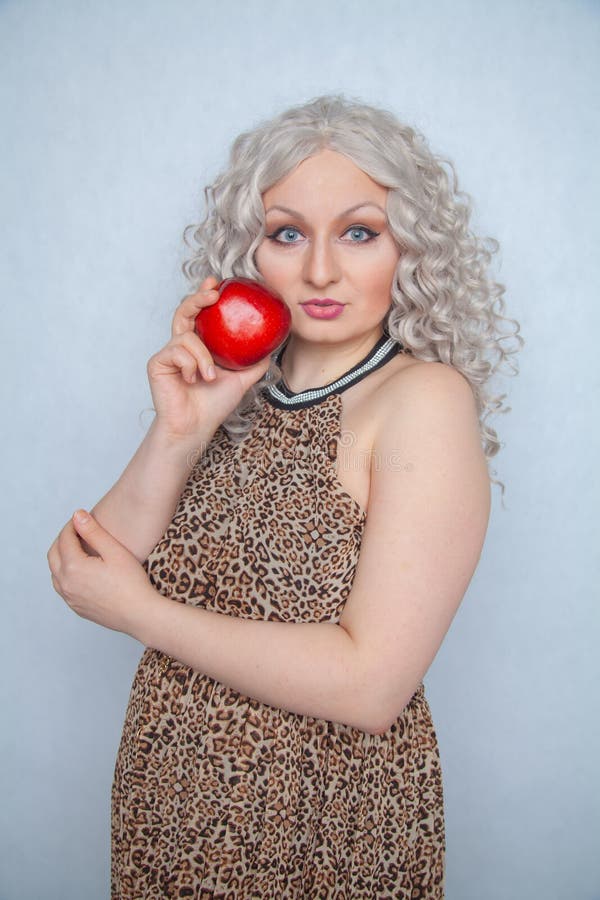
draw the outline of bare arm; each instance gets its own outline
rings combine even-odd
[[[142,563],[164,533],[172,517],[194,462],[201,455],[206,444],[215,432],[207,426],[203,438],[200,432],[192,443],[172,438],[161,426],[159,421],[155,419],[141,444],[117,482],[91,510],[96,519]]]
[[[116,483],[91,510],[102,525],[142,563],[164,533],[171,519],[194,462],[200,457],[219,426],[237,406],[244,394],[265,372],[269,362],[268,358],[241,372],[232,372],[215,366],[211,355],[194,330],[195,317],[200,309],[215,302],[218,297],[215,278],[207,278],[198,292],[185,298],[174,315],[171,341],[148,361],[147,370],[156,416],[139,448]],[[86,551],[94,556],[94,550],[87,543]]]

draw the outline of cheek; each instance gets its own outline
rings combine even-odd
[[[289,262],[280,253],[275,253],[268,247],[261,245],[257,250],[254,256],[256,266],[263,278],[275,287],[278,284],[285,284],[292,276],[292,267]]]
[[[394,280],[397,267],[400,257],[399,253],[393,252],[386,260],[379,270],[379,278],[382,288],[388,293],[390,292]]]
[[[257,268],[262,274],[264,266],[264,244],[260,244],[254,253],[253,258],[255,264]]]
[[[380,260],[378,264],[370,268],[370,278],[365,271],[363,275],[365,288],[370,292],[373,297],[378,298],[384,303],[391,300],[391,290],[398,261],[395,257],[389,258]]]
[[[268,244],[263,243],[258,248],[254,256],[255,262],[259,270],[264,277],[275,274],[282,268]]]

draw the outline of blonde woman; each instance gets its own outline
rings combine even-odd
[[[54,587],[80,616],[133,636],[146,647],[133,683],[115,770],[112,821],[112,898],[442,898],[444,877],[444,825],[442,780],[436,737],[422,683],[476,569],[488,525],[492,475],[488,465],[501,444],[485,419],[503,400],[489,392],[490,377],[515,350],[502,347],[509,321],[518,346],[518,324],[503,317],[502,287],[487,275],[495,243],[481,241],[470,232],[468,199],[458,192],[452,166],[431,153],[424,139],[389,113],[339,96],[325,96],[286,112],[236,139],[227,168],[206,191],[207,213],[201,225],[191,228],[197,250],[183,268],[193,287],[174,314],[171,339],[147,364],[156,417],[121,478],[86,518],[72,517],[47,553]],[[249,276],[277,292],[291,309],[292,333],[274,355],[239,373],[217,367],[193,328],[198,310],[215,302],[219,278]]]

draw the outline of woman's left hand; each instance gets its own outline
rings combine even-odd
[[[142,566],[136,558],[89,514],[85,520],[79,520],[79,510],[64,527],[48,551],[47,557],[55,589],[78,615],[108,628],[136,636],[136,631],[143,618],[149,603],[158,598],[158,592],[152,587]],[[83,548],[79,537],[95,552],[98,556],[89,555]]]

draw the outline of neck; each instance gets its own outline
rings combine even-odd
[[[379,328],[374,331],[344,343],[320,344],[305,341],[292,333],[286,346],[281,366],[282,373],[286,384],[292,392],[297,393],[313,388],[322,387],[336,380],[357,364],[368,354],[383,335],[383,329]]]

